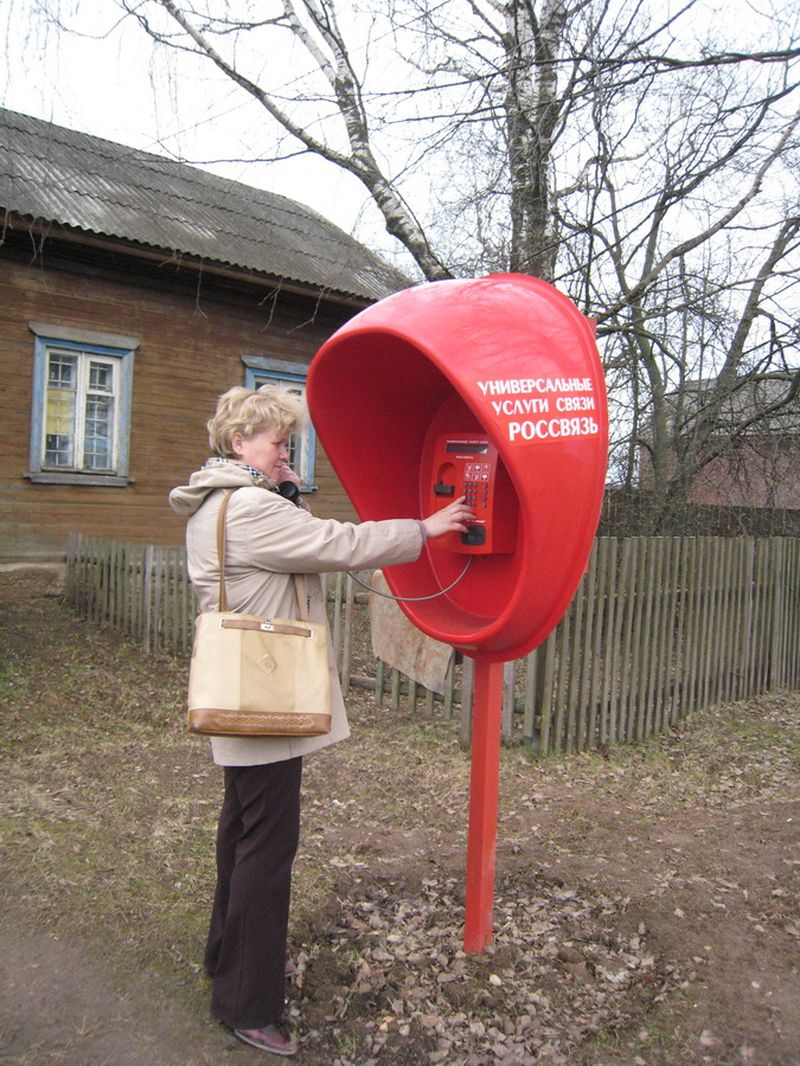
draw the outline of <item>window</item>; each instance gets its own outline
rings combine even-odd
[[[30,327],[35,336],[33,405],[31,435],[30,479],[35,481],[114,485],[128,484],[130,414],[133,354],[139,343],[137,339],[30,322]]]
[[[246,369],[245,385],[249,388],[256,389],[267,384],[280,386],[305,398],[307,368],[302,365],[286,361],[272,360],[255,356],[243,356]],[[304,428],[290,438],[290,464],[302,481],[301,491],[308,492],[316,491],[317,487],[314,482],[315,468],[316,434],[308,422]]]

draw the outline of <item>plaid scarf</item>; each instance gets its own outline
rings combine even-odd
[[[219,456],[211,456],[203,465],[203,469],[213,467],[230,464],[234,465],[248,473],[256,486],[263,487],[274,488],[275,483],[259,470],[243,462]]]

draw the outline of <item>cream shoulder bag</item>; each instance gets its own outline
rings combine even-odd
[[[190,669],[188,724],[191,732],[217,736],[321,735],[330,731],[330,681],[327,648],[327,626],[308,621],[304,576],[294,576],[301,619],[264,618],[228,611],[225,584],[225,514],[234,489],[225,493],[217,521],[217,546],[219,565],[219,610],[201,613],[196,619],[193,651]]]

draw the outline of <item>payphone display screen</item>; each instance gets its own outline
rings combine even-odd
[[[448,440],[445,447],[446,453],[488,454],[489,449],[489,444],[488,440],[474,441],[452,441]]]

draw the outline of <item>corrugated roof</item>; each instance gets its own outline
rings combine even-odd
[[[66,225],[89,233],[131,241],[171,253],[197,257],[209,263],[231,266],[374,301],[407,286],[410,281],[350,236],[312,210],[281,196],[213,175],[199,169],[0,108],[0,207],[21,216]]]

